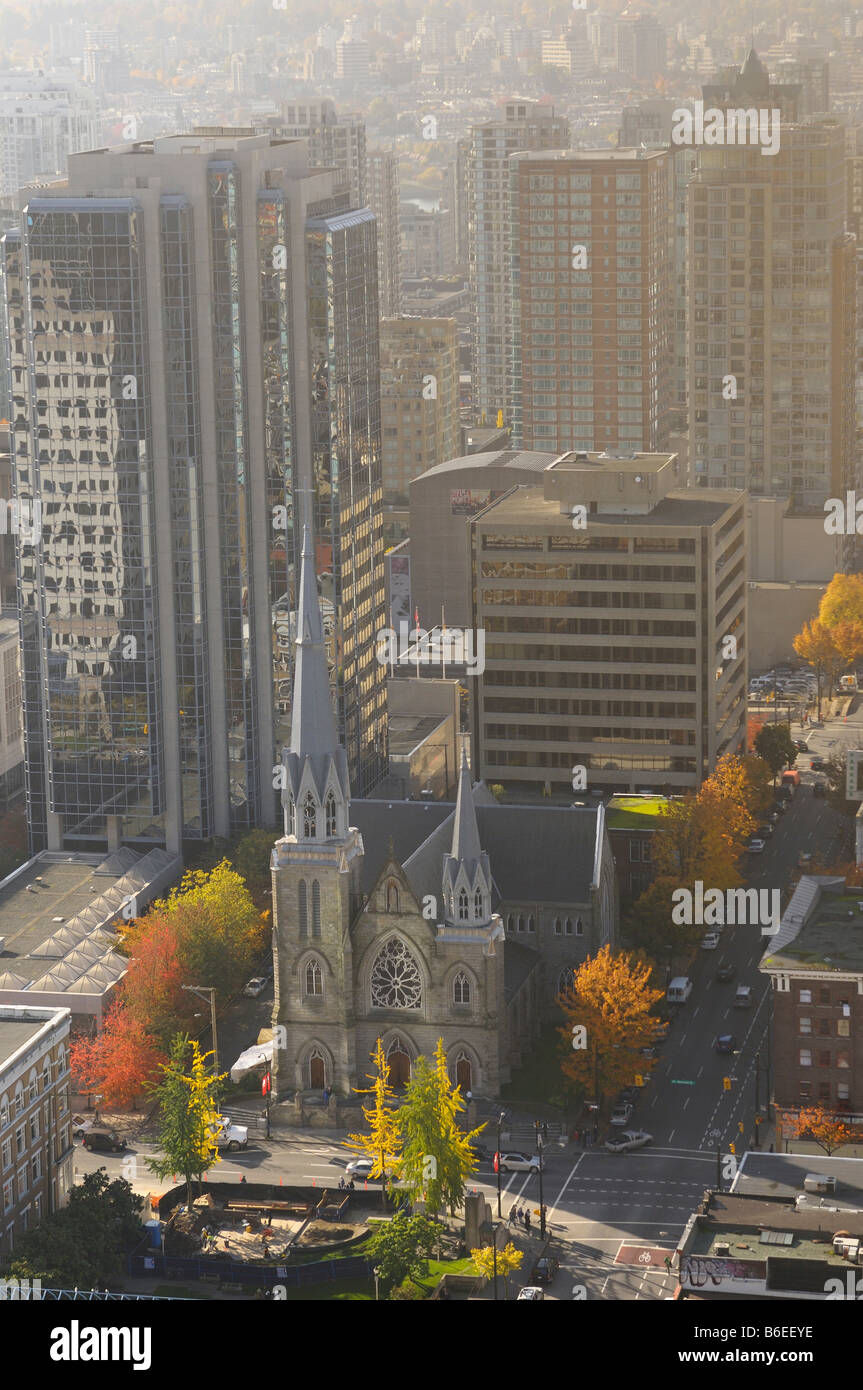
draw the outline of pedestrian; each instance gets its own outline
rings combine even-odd
[[[348,1185],[348,1190],[352,1192],[355,1191],[355,1181],[352,1175]]]
[[[508,1218],[508,1224],[515,1224],[517,1220],[518,1214],[518,1208],[514,1204],[509,1213]]]
[[[548,1125],[547,1121],[543,1121],[542,1126],[542,1135],[544,1142],[548,1137]]]
[[[247,1183],[247,1179],[245,1175],[246,1174],[242,1174],[240,1179],[240,1183],[243,1184]]]
[[[329,1095],[329,1090],[325,1087],[323,1091],[323,1099],[324,1105],[328,1105]]]
[[[524,1224],[526,1232],[528,1233],[530,1232],[531,1222],[530,1213],[529,1209],[525,1209],[524,1214]]]
[[[225,1251],[229,1251],[229,1242],[227,1238],[225,1238],[223,1242],[224,1247]]]
[[[666,1255],[663,1260],[666,1271],[670,1274],[672,1271],[672,1262],[670,1257]]]
[[[269,1256],[269,1247],[266,1240],[264,1240],[263,1245],[263,1258],[268,1260]]]

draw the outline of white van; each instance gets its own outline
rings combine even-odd
[[[742,984],[737,986],[734,1002],[734,1007],[739,1008],[746,1008],[750,1007],[752,999],[752,992],[751,987]]]
[[[692,991],[693,986],[690,978],[684,976],[673,978],[666,991],[666,997],[669,1003],[683,1003],[687,1001]]]

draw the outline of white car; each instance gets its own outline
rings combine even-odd
[[[538,1174],[541,1166],[541,1160],[538,1155],[528,1156],[520,1152],[501,1153],[499,1161],[500,1172],[528,1172],[532,1174]]]
[[[652,1135],[644,1131],[636,1130],[624,1130],[622,1133],[610,1136],[605,1142],[605,1148],[611,1152],[618,1153],[625,1152],[646,1146],[652,1142]]]
[[[372,1159],[366,1158],[357,1158],[350,1161],[346,1167],[346,1173],[350,1176],[362,1179],[369,1179],[374,1164]]]
[[[85,1117],[74,1115],[72,1122],[72,1134],[75,1139],[83,1139],[85,1134],[95,1127],[102,1127],[91,1117]]]
[[[267,981],[264,977],[253,977],[243,988],[243,995],[249,997],[256,998],[266,989]]]
[[[519,1290],[516,1301],[544,1301],[545,1296],[542,1288],[537,1286],[526,1286]]]
[[[614,1106],[610,1120],[610,1126],[623,1127],[628,1124],[633,1112],[633,1107],[631,1103],[627,1102],[619,1102]]]
[[[748,853],[754,854],[763,852],[765,848],[765,840],[753,836],[749,841],[746,848]]]
[[[719,946],[721,938],[719,933],[714,931],[705,934],[701,943],[701,949],[706,950],[714,950]]]

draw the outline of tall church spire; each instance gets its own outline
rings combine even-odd
[[[443,877],[444,921],[454,926],[485,925],[491,921],[491,875],[488,855],[481,847],[473,795],[470,769],[463,751],[454,821],[451,852],[444,858]]]
[[[317,842],[342,838],[347,834],[350,793],[347,758],[344,750],[340,745],[332,705],[310,529],[307,524],[304,528],[296,632],[296,648],[290,746],[283,755],[287,784],[283,793],[286,835],[294,835],[299,842]]]

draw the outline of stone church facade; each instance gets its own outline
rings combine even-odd
[[[403,1086],[418,1055],[430,1055],[442,1037],[452,1079],[476,1096],[495,1097],[529,1049],[560,988],[561,974],[614,937],[617,907],[615,879],[601,808],[500,808],[481,786],[474,789],[466,761],[462,762],[456,805],[350,800],[346,755],[339,746],[332,710],[310,537],[306,533],[301,573],[291,742],[283,757],[285,832],[272,853],[275,1002],[273,1020],[286,1044],[273,1054],[273,1080],[276,1096],[327,1091],[345,1097],[366,1082],[370,1054],[381,1037],[394,1086]],[[495,843],[507,865],[498,871]]]

